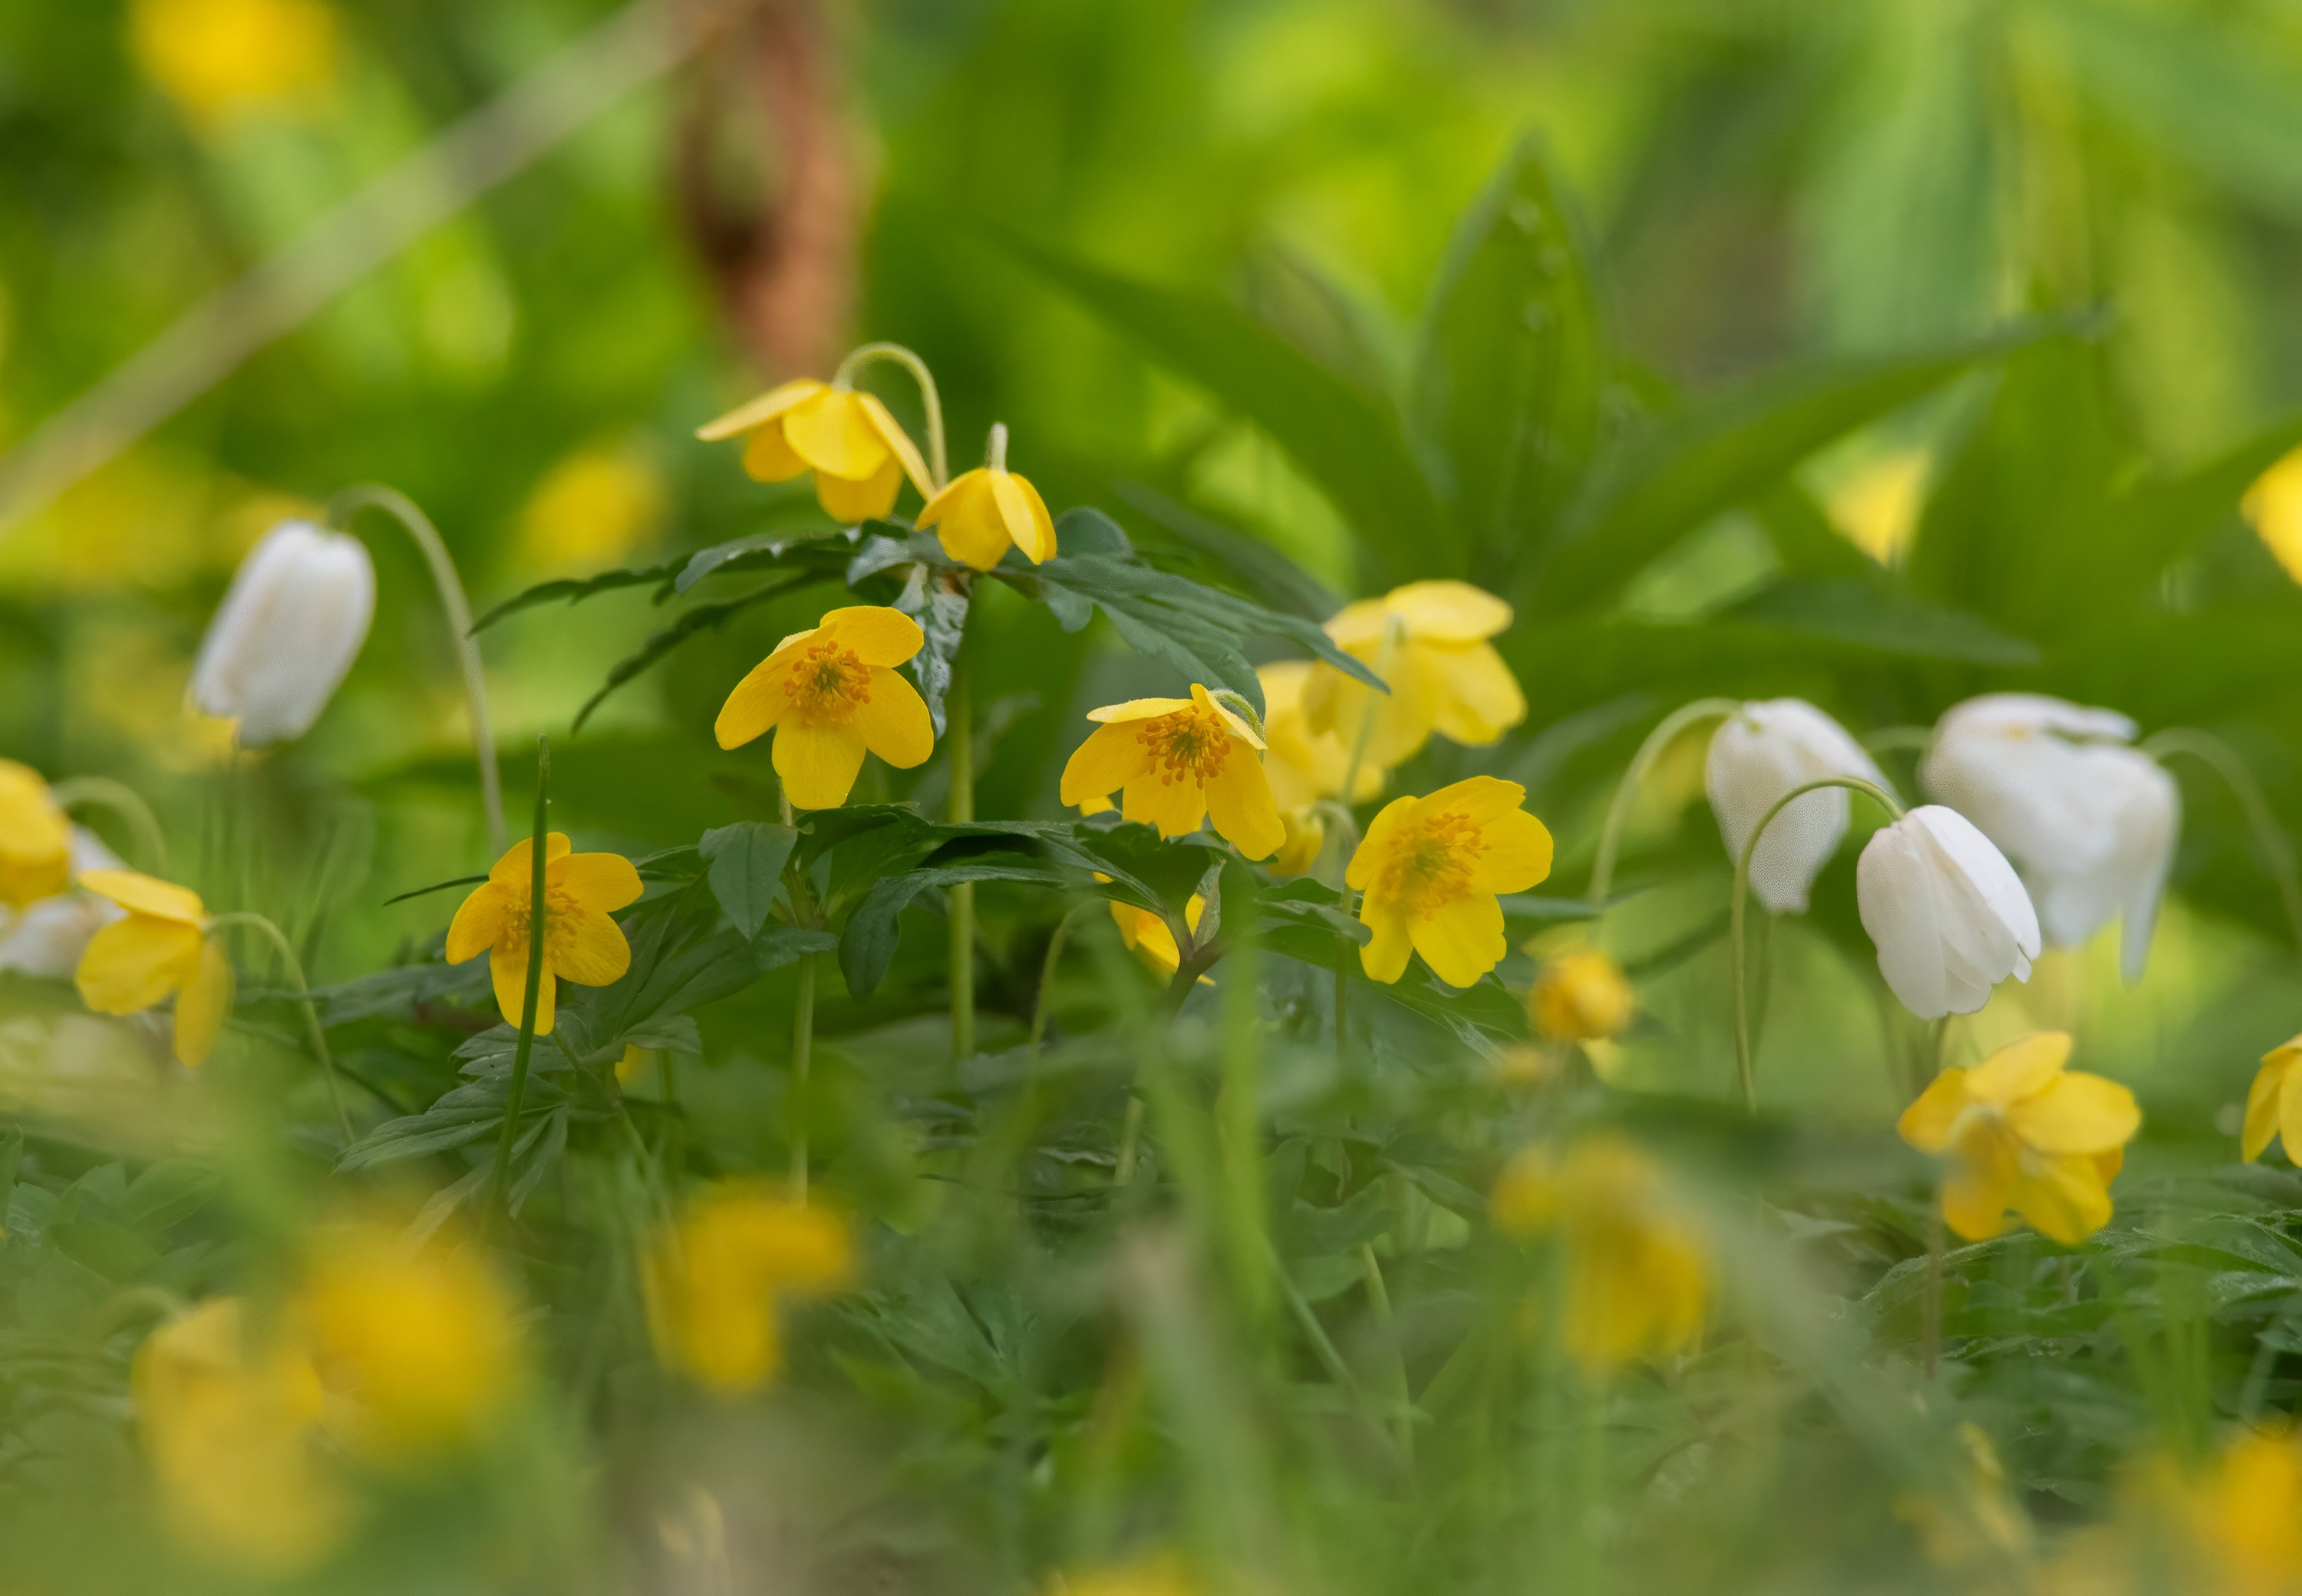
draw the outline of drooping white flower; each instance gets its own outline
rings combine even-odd
[[[375,585],[371,559],[360,541],[298,519],[275,525],[243,560],[202,644],[191,680],[191,697],[202,712],[236,719],[239,742],[253,746],[292,739],[308,730],[344,678],[366,636],[374,609]]]
[[[1788,698],[1746,702],[1722,724],[1710,743],[1705,769],[1706,789],[1730,858],[1739,860],[1752,833],[1776,803],[1801,785],[1833,776],[1855,777],[1892,791],[1874,760],[1835,719],[1805,701]],[[1813,881],[1838,846],[1848,827],[1851,794],[1841,787],[1810,793],[1791,802],[1768,827],[1752,857],[1751,885],[1764,906],[1775,913],[1805,912]]]
[[[1904,1005],[1923,1020],[1975,1012],[1986,1004],[1993,987],[2010,974],[2026,982],[2041,947],[2038,920],[2022,883],[2007,860],[1973,824],[1954,811],[1931,804],[1911,809],[1903,819],[1874,833],[1857,861],[1857,897],[1861,922],[1877,947],[1880,973]]]
[[[2180,800],[2178,786],[2150,756],[2130,745],[2136,726],[2126,716],[2037,694],[1998,693],[1966,701],[1944,715],[1920,774],[1927,795],[1965,814],[2015,863],[2036,903],[2046,940],[2055,945],[2080,946],[2113,917],[2122,917],[2121,970],[2129,984],[2140,978],[2179,828]]]
[[[104,926],[123,917],[124,911],[108,900],[88,892],[72,890],[32,903],[13,914],[0,909],[0,970],[43,979],[71,979],[89,938]],[[74,825],[71,836],[71,869],[75,879],[83,870],[123,869],[123,863],[92,832]]]

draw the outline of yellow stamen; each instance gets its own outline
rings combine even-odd
[[[859,709],[870,700],[870,670],[854,651],[828,639],[807,646],[786,676],[785,690],[798,714],[806,723],[816,726],[845,726],[853,721]]]
[[[1138,736],[1148,752],[1164,786],[1186,779],[1203,785],[1217,777],[1231,750],[1231,734],[1220,715],[1210,710],[1194,708],[1141,722]]]
[[[1395,903],[1407,914],[1428,919],[1442,905],[1467,894],[1474,866],[1489,847],[1482,828],[1474,819],[1458,812],[1443,811],[1415,822],[1397,841],[1375,887],[1374,896]]]

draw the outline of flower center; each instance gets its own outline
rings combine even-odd
[[[1482,829],[1475,820],[1458,812],[1445,811],[1414,821],[1395,843],[1375,886],[1375,896],[1393,902],[1406,913],[1427,919],[1446,903],[1468,895],[1473,869],[1489,847]]]
[[[870,669],[853,651],[830,640],[821,640],[807,645],[785,678],[785,690],[797,715],[811,726],[845,726],[853,721],[858,710],[870,700]]]
[[[1186,780],[1203,785],[1216,777],[1231,751],[1231,734],[1222,717],[1211,710],[1196,708],[1139,722],[1138,739],[1147,752],[1163,785]]]
[[[563,951],[573,936],[573,917],[580,907],[569,890],[547,884],[545,895],[546,946],[547,966],[554,955]],[[529,889],[524,889],[507,912],[500,945],[517,957],[524,958],[529,945],[532,903]]]

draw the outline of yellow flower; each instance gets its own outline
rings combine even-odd
[[[1305,811],[1319,800],[1340,795],[1348,770],[1351,749],[1346,739],[1332,729],[1313,729],[1306,707],[1306,695],[1315,675],[1325,668],[1306,660],[1287,660],[1258,667],[1257,676],[1264,695],[1264,734],[1266,749],[1264,765],[1277,806],[1284,813]],[[1385,772],[1371,757],[1364,759],[1348,800],[1356,804],[1381,793]]]
[[[1384,696],[1331,667],[1319,667],[1309,679],[1304,702],[1311,730],[1337,735],[1348,749],[1372,712],[1365,758],[1383,769],[1401,764],[1421,748],[1434,730],[1465,745],[1488,745],[1526,717],[1526,703],[1517,683],[1488,640],[1511,626],[1512,609],[1500,600],[1465,583],[1423,580],[1395,590],[1382,599],[1353,602],[1325,624],[1330,637],[1342,649],[1375,669],[1390,689]]]
[[[1180,955],[1174,936],[1164,918],[1154,912],[1113,901],[1109,906],[1125,945],[1146,964],[1164,977],[1172,978],[1180,968]],[[1196,935],[1205,906],[1203,897],[1194,893],[1187,902],[1185,917],[1188,928]],[[1206,977],[1201,976],[1200,984],[1212,984]]]
[[[845,1288],[853,1274],[852,1244],[846,1223],[828,1209],[789,1201],[760,1183],[731,1181],[707,1189],[692,1202],[680,1223],[659,1238],[645,1264],[644,1282],[651,1329],[660,1357],[713,1391],[732,1396],[759,1389],[773,1377],[781,1365],[781,1336],[777,1313],[785,1298],[822,1296]]]
[[[1965,1466],[1953,1491],[1940,1495],[1911,1491],[1897,1495],[1891,1505],[1895,1517],[1913,1526],[1929,1561],[1947,1570],[1979,1570],[2028,1552],[2032,1540],[2029,1523],[2006,1490],[2004,1469],[1987,1432],[1969,1420],[1959,1424],[1956,1434],[1966,1453]]]
[[[213,1559],[273,1577],[301,1572],[324,1557],[342,1535],[346,1516],[340,1491],[323,1465],[315,1445],[325,1398],[315,1370],[301,1348],[272,1329],[254,1324],[244,1299],[219,1297],[151,1332],[137,1354],[131,1373],[131,1399],[139,1432],[167,1521],[181,1541]]]
[[[1161,1553],[1133,1563],[1056,1576],[1049,1588],[1048,1596],[1197,1596],[1202,1586],[1189,1575],[1181,1560],[1172,1553]]]
[[[31,767],[0,759],[0,905],[18,908],[65,892],[70,881],[70,826],[42,777]]]
[[[859,606],[829,610],[816,628],[787,636],[734,688],[718,717],[714,731],[720,748],[732,750],[777,728],[772,761],[794,807],[808,810],[837,807],[850,794],[867,751],[900,769],[921,765],[933,751],[933,727],[924,700],[893,668],[912,659],[924,644],[924,634],[914,621],[891,608]]]
[[[2265,546],[2292,579],[2302,584],[2302,449],[2298,449],[2280,458],[2252,484],[2241,500],[2240,510]]]
[[[222,947],[207,935],[208,918],[199,896],[189,890],[130,870],[94,870],[82,873],[80,885],[126,910],[126,916],[97,931],[83,951],[74,977],[84,1003],[99,1013],[122,1014],[149,1009],[176,993],[173,1036],[174,1056],[189,1068],[204,1063],[232,1005],[235,986],[232,968]]]
[[[1525,1148],[1508,1164],[1491,1195],[1491,1214],[1499,1231],[1524,1239],[1555,1233],[1565,1251],[1564,1344],[1568,1354],[1589,1369],[1600,1373],[1642,1358],[1663,1358],[1692,1347],[1701,1330],[1713,1275],[1706,1250],[1674,1201],[1659,1168],[1641,1150],[1617,1137],[1596,1134],[1578,1141],[1561,1159],[1544,1148]]]
[[[2302,1163],[2302,1071],[2294,1067],[2302,1058],[2302,1036],[2298,1036],[2264,1054],[2248,1095],[2242,1135],[2242,1155],[2247,1162],[2256,1161],[2274,1137],[2283,1137],[2289,1159]]]
[[[1827,508],[1830,521],[1844,535],[1882,564],[1895,563],[1916,531],[1931,466],[1931,456],[1923,449],[1905,449],[1883,454],[1868,462],[1828,493]]]
[[[601,987],[620,979],[629,966],[629,944],[610,914],[638,899],[643,889],[636,871],[626,858],[608,853],[573,854],[567,836],[556,832],[547,835],[545,873],[546,931],[534,1034],[548,1035],[553,1029],[557,979]],[[445,953],[449,963],[459,963],[488,950],[492,984],[506,1024],[522,1024],[533,903],[532,838],[511,847],[458,909],[448,932]]]
[[[197,118],[214,119],[239,109],[326,85],[332,75],[336,44],[335,14],[315,0],[136,0],[131,14],[131,44],[139,69]]]
[[[907,475],[923,499],[932,496],[927,468],[914,445],[877,397],[799,378],[785,383],[698,429],[697,437],[708,442],[745,433],[744,469],[755,480],[777,483],[814,470],[818,500],[828,513],[844,523],[884,517],[893,508],[902,480]]]
[[[2302,1455],[2290,1431],[2281,1424],[2247,1433],[2231,1442],[2205,1471],[2186,1479],[2168,1466],[2162,1472],[2160,1490],[2180,1529],[2186,1531],[2200,1566],[2189,1571],[2198,1575],[2212,1571],[2211,1581],[2189,1588],[2235,1596],[2289,1596],[2302,1589]]]
[[[429,1459],[471,1441],[508,1403],[517,1380],[518,1329],[515,1303],[498,1276],[477,1252],[435,1242],[412,1247],[390,1226],[365,1223],[317,1237],[295,1298],[295,1315],[328,1389],[350,1399],[342,1427],[357,1449],[388,1462]]]
[[[654,534],[663,517],[665,492],[660,476],[637,448],[609,443],[581,447],[555,462],[533,489],[519,513],[521,550],[531,563],[549,568],[596,568],[600,564],[618,562]]]
[[[997,424],[993,429],[990,461],[986,466],[966,472],[929,500],[914,522],[919,530],[935,529],[946,556],[981,572],[999,563],[1011,543],[1036,565],[1057,553],[1054,526],[1040,494],[1028,480],[1004,469],[1005,428]]]
[[[1325,842],[1325,826],[1316,810],[1283,811],[1281,815],[1284,840],[1269,862],[1273,873],[1283,876],[1300,876],[1310,872],[1316,867]]]
[[[1619,964],[1604,952],[1588,949],[1562,954],[1544,963],[1529,995],[1529,1020],[1538,1032],[1557,1041],[1587,1041],[1610,1038],[1626,1027],[1634,1008],[1634,992]]]
[[[1071,805],[1120,789],[1126,820],[1153,823],[1166,838],[1189,835],[1206,819],[1249,860],[1265,859],[1278,848],[1285,836],[1258,753],[1264,741],[1238,717],[1214,701],[1206,686],[1194,684],[1189,699],[1144,699],[1094,710],[1088,718],[1100,724],[1069,760],[1061,780],[1060,801]]]
[[[1494,967],[1508,951],[1499,894],[1521,892],[1547,878],[1552,860],[1552,838],[1540,820],[1519,809],[1525,793],[1520,785],[1482,775],[1457,783],[1427,796],[1397,798],[1376,816],[1347,869],[1346,883],[1364,894],[1358,914],[1374,936],[1360,950],[1364,971],[1373,979],[1395,983],[1405,971],[1411,946],[1450,986],[1469,987]]]
[[[2122,1164],[2122,1147],[2140,1126],[2140,1113],[2129,1088],[2097,1075],[2064,1070],[2072,1043],[2067,1033],[2044,1031],[2003,1047],[1973,1069],[1946,1068],[1900,1118],[1897,1130],[1907,1143],[1925,1153],[1948,1155],[1953,1166],[1942,1183],[1943,1213],[1950,1228],[1968,1241],[1986,1240],[2003,1232],[2010,1206],[2042,1233],[2065,1244],[2075,1244],[2107,1223],[2113,1208],[2106,1188]]]

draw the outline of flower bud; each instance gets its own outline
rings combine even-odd
[[[374,608],[374,575],[367,549],[357,540],[298,519],[274,525],[243,560],[203,643],[192,676],[191,699],[202,713],[236,719],[238,741],[245,747],[292,740],[309,729],[341,683],[365,639]]]
[[[1922,805],[1874,834],[1857,862],[1857,899],[1861,921],[1876,945],[1880,972],[1898,998],[1920,1019],[1979,1011],[1995,984],[2010,974],[2027,982],[2032,960],[2042,951],[2037,918],[2022,884],[2004,855],[1965,817],[1939,805]]]
[[[1529,995],[1529,1021],[1542,1035],[1558,1041],[1587,1041],[1609,1038],[1619,1033],[1629,1022],[1634,1005],[1634,992],[1620,966],[1609,955],[1593,949],[1562,954],[1544,963]]]
[[[1891,790],[1871,757],[1828,715],[1799,699],[1749,701],[1722,725],[1710,743],[1705,767],[1705,786],[1730,858],[1738,860],[1752,832],[1776,803],[1800,785],[1831,777],[1853,777]],[[1752,856],[1751,886],[1762,903],[1773,913],[1804,913],[1813,881],[1839,845],[1848,826],[1850,794],[1836,788],[1808,793],[1792,802],[1768,827]]]

